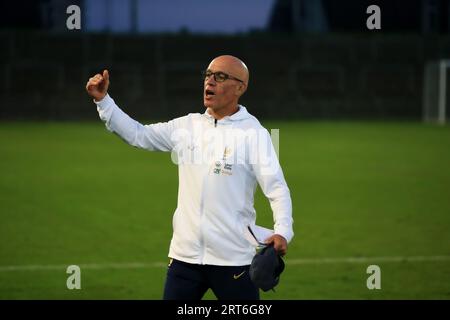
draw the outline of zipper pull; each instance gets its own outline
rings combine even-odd
[[[214,119],[214,126],[217,127],[217,119]]]

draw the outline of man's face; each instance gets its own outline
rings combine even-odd
[[[214,75],[210,74],[212,75],[205,77],[204,82],[204,106],[211,109],[215,110],[219,110],[223,108],[233,104],[237,104],[239,96],[237,88],[241,84],[238,80],[228,79],[222,82],[215,80]],[[221,72],[230,76],[237,77],[233,74],[233,70],[225,63],[218,61],[214,60],[208,67],[206,71],[207,73],[212,72],[212,73]]]

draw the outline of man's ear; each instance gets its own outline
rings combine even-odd
[[[245,83],[241,83],[237,86],[236,90],[236,94],[239,96],[243,95],[245,92],[247,88],[247,85]]]

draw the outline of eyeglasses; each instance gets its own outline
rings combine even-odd
[[[221,71],[213,72],[211,70],[207,70],[202,72],[203,76],[205,81],[211,77],[212,76],[214,76],[214,80],[217,82],[223,82],[229,79],[238,81],[242,83],[244,83],[244,81],[229,75]]]

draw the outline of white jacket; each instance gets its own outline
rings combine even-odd
[[[288,242],[293,238],[292,219],[292,207],[290,194],[269,135],[256,118],[248,113],[245,107],[239,105],[239,111],[232,115],[217,121],[207,111],[203,114],[194,113],[162,123],[143,125],[132,119],[119,108],[108,94],[104,99],[96,103],[99,114],[109,131],[116,133],[130,145],[152,151],[172,151],[172,159],[178,162],[179,178],[178,204],[173,217],[173,236],[170,244],[169,257],[189,263],[228,266],[249,265],[255,253],[255,248],[244,236],[244,229],[255,224],[254,194],[258,182],[271,205],[274,221],[274,232],[283,236]],[[259,147],[256,136],[260,138],[266,148]],[[226,140],[237,132],[235,139]]]

